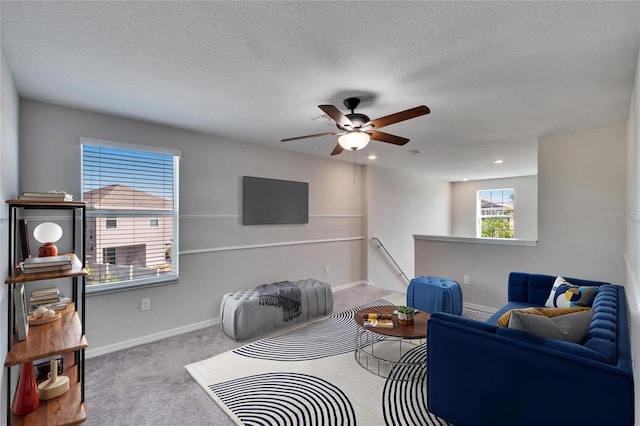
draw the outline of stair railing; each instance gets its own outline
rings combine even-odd
[[[373,240],[378,244],[377,248],[379,249],[381,248],[392,262],[395,266],[399,272],[399,276],[402,276],[409,284],[410,280],[396,261],[381,241],[378,237],[373,237],[372,240]]]

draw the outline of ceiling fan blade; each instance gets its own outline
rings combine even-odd
[[[319,105],[318,107],[330,117],[337,123],[339,127],[344,128],[348,128],[353,129],[353,124],[350,119],[345,116],[338,108],[332,105]]]
[[[374,128],[378,129],[388,125],[394,124],[403,121],[425,115],[430,113],[430,109],[426,106],[422,105],[417,107],[372,120],[365,124],[363,127],[370,124],[374,126]]]
[[[344,149],[343,148],[340,144],[337,144],[331,153],[332,157],[333,155],[337,155],[343,152]]]
[[[371,135],[371,139],[377,140],[378,141],[390,143],[396,145],[400,145],[400,146],[404,145],[410,141],[409,139],[390,134],[374,130],[366,132]]]
[[[283,139],[282,138],[281,142],[285,142],[303,139],[316,137],[333,135],[337,134],[334,132],[326,132],[324,133],[302,136]]]

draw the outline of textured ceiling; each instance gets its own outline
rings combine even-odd
[[[267,145],[328,158],[337,140],[332,136],[281,143],[282,138],[332,131],[336,127],[312,120],[323,114],[316,105],[330,103],[344,111],[342,100],[350,96],[363,96],[360,112],[375,118],[423,104],[432,110],[432,114],[386,127],[384,131],[411,139],[403,148],[373,141],[356,156],[358,162],[365,164],[367,154],[377,154],[376,166],[417,171],[439,178],[454,180],[528,175],[537,173],[537,137],[549,134],[625,122],[627,117],[640,40],[640,2],[77,2],[0,2],[2,46],[21,97],[190,129],[239,141]],[[353,154],[347,151],[334,159],[353,162]],[[501,165],[492,164],[497,157],[506,161]]]

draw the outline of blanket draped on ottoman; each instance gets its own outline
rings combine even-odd
[[[284,281],[271,284],[265,284],[261,285],[256,288],[256,293],[260,300],[261,305],[277,306],[282,308],[284,316],[284,321],[288,321],[301,315],[301,289],[289,281]]]

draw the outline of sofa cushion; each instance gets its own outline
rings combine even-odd
[[[593,303],[593,317],[584,342],[584,346],[595,351],[600,353],[607,358],[611,364],[616,364],[617,360],[618,330],[617,320],[618,316],[617,287],[613,285],[601,285]]]
[[[532,307],[532,304],[528,303],[520,302],[509,302],[497,311],[490,316],[485,322],[492,325],[497,325],[499,318],[507,312],[514,309],[522,309]]]
[[[589,310],[585,310],[569,314],[562,315],[551,318],[544,316],[524,313],[517,311],[513,311],[509,323],[509,328],[524,331],[542,337],[561,340],[576,343],[582,343],[589,327],[593,313]]]
[[[562,315],[578,312],[578,311],[592,309],[588,307],[562,308],[530,307],[529,308],[517,309],[513,309],[506,312],[500,317],[497,323],[497,326],[508,327],[511,314],[511,312],[516,311],[529,314],[536,315],[540,315],[545,316],[550,318]]]
[[[598,291],[598,286],[581,286],[570,283],[562,277],[558,276],[555,280],[548,298],[545,303],[545,306],[550,307],[577,307],[579,306],[590,307]]]

